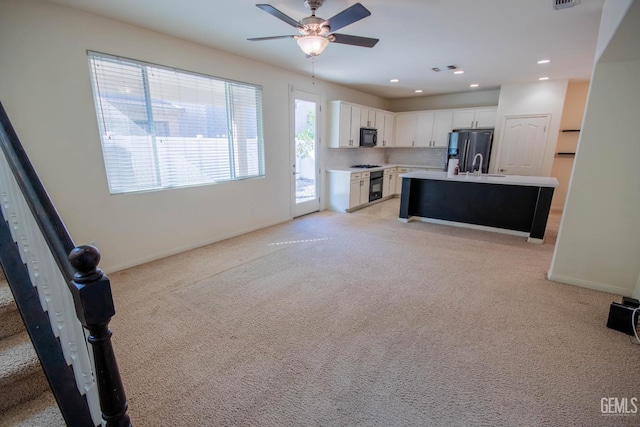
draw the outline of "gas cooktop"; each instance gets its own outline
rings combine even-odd
[[[351,168],[373,168],[382,167],[379,165],[373,165],[363,164],[361,165],[352,165]]]

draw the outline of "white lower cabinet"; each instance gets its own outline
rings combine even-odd
[[[402,174],[407,173],[411,171],[410,168],[402,167],[398,167],[397,170],[397,174],[396,185],[395,194],[401,195],[402,183],[402,178],[399,176]]]
[[[356,207],[365,204],[369,202],[370,182],[370,172],[362,172],[360,182],[360,198],[358,204],[354,206],[350,206],[350,208]]]
[[[386,197],[392,196],[396,194],[396,168],[389,168],[384,170],[383,187],[383,195],[382,193],[383,198]]]
[[[369,202],[370,178],[370,172],[361,172],[339,171],[328,171],[328,198],[329,208],[336,211],[347,211],[351,209],[356,208]]]
[[[354,208],[369,202],[370,178],[370,172],[363,172],[361,173],[351,173],[349,208],[350,209]]]

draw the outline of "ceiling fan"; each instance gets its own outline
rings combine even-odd
[[[305,18],[300,21],[295,20],[272,6],[268,4],[256,4],[257,7],[297,29],[300,35],[289,35],[254,38],[249,38],[250,41],[257,41],[290,38],[296,39],[303,52],[312,57],[319,55],[330,42],[370,48],[376,45],[379,39],[334,33],[336,31],[372,14],[360,3],[354,4],[331,18],[326,20],[315,15],[317,9],[323,4],[324,0],[305,0],[304,5],[312,12],[311,16]]]

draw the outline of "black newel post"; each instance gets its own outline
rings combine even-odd
[[[107,427],[127,427],[132,426],[127,412],[128,406],[122,382],[111,342],[112,333],[108,326],[111,319],[115,312],[109,279],[97,266],[100,260],[100,253],[96,247],[89,245],[84,245],[74,248],[69,255],[69,259],[76,272],[70,286],[74,301],[77,315],[81,323],[90,333],[88,340],[92,346],[96,370],[95,375],[97,384],[102,415]]]

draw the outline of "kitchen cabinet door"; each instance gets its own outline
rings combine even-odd
[[[407,173],[411,170],[408,168],[397,167],[396,182],[396,187],[395,194],[401,194],[402,184],[402,178],[399,176],[402,174]]]
[[[475,119],[475,128],[494,128],[496,123],[497,108],[493,108],[489,109],[480,109],[476,110]]]
[[[447,148],[448,144],[448,138],[452,128],[453,115],[453,111],[447,110],[449,111],[436,111],[434,117],[434,121],[432,139],[432,143],[431,147],[440,148]]]
[[[361,182],[360,193],[360,201],[359,205],[363,205],[364,204],[369,203],[370,180],[369,176],[366,179],[363,179],[359,182]]]
[[[384,114],[384,128],[383,135],[384,147],[389,147],[395,145],[394,140],[394,134],[395,114],[386,112]]]
[[[418,117],[416,113],[404,113],[400,114],[396,114],[395,143],[395,147],[411,147],[415,146],[416,137],[417,135]]]
[[[396,172],[392,172],[384,176],[383,195],[383,197],[387,197],[392,196],[397,193],[396,192]]]
[[[466,129],[489,128],[494,128],[496,120],[497,108],[481,108],[477,109],[458,109],[454,110],[452,124],[452,129]]]
[[[378,139],[377,148],[383,148],[393,146],[394,122],[394,114],[386,112],[378,109],[375,113],[375,124],[378,131]]]
[[[360,127],[372,128],[376,128],[376,111],[372,109],[361,108],[360,116],[359,121],[360,119]]]
[[[349,209],[356,207],[360,205],[361,196],[360,196],[362,184],[362,179],[352,180],[350,184],[349,203]]]
[[[473,129],[475,120],[475,109],[456,109],[453,113],[452,125],[452,129]]]
[[[417,136],[414,145],[416,147],[430,147],[432,144],[432,138],[434,126],[434,122],[435,112],[421,112],[417,114]]]
[[[355,148],[359,147],[360,131],[360,124],[361,108],[356,106],[350,106],[350,126],[349,131],[351,143],[351,147]]]
[[[360,107],[339,101],[334,101],[329,104],[329,132],[328,147],[337,148],[355,148],[359,147],[359,134],[361,109]]]
[[[382,197],[387,197],[393,195],[395,191],[395,181],[394,177],[396,168],[388,168],[384,170],[383,188]]]

